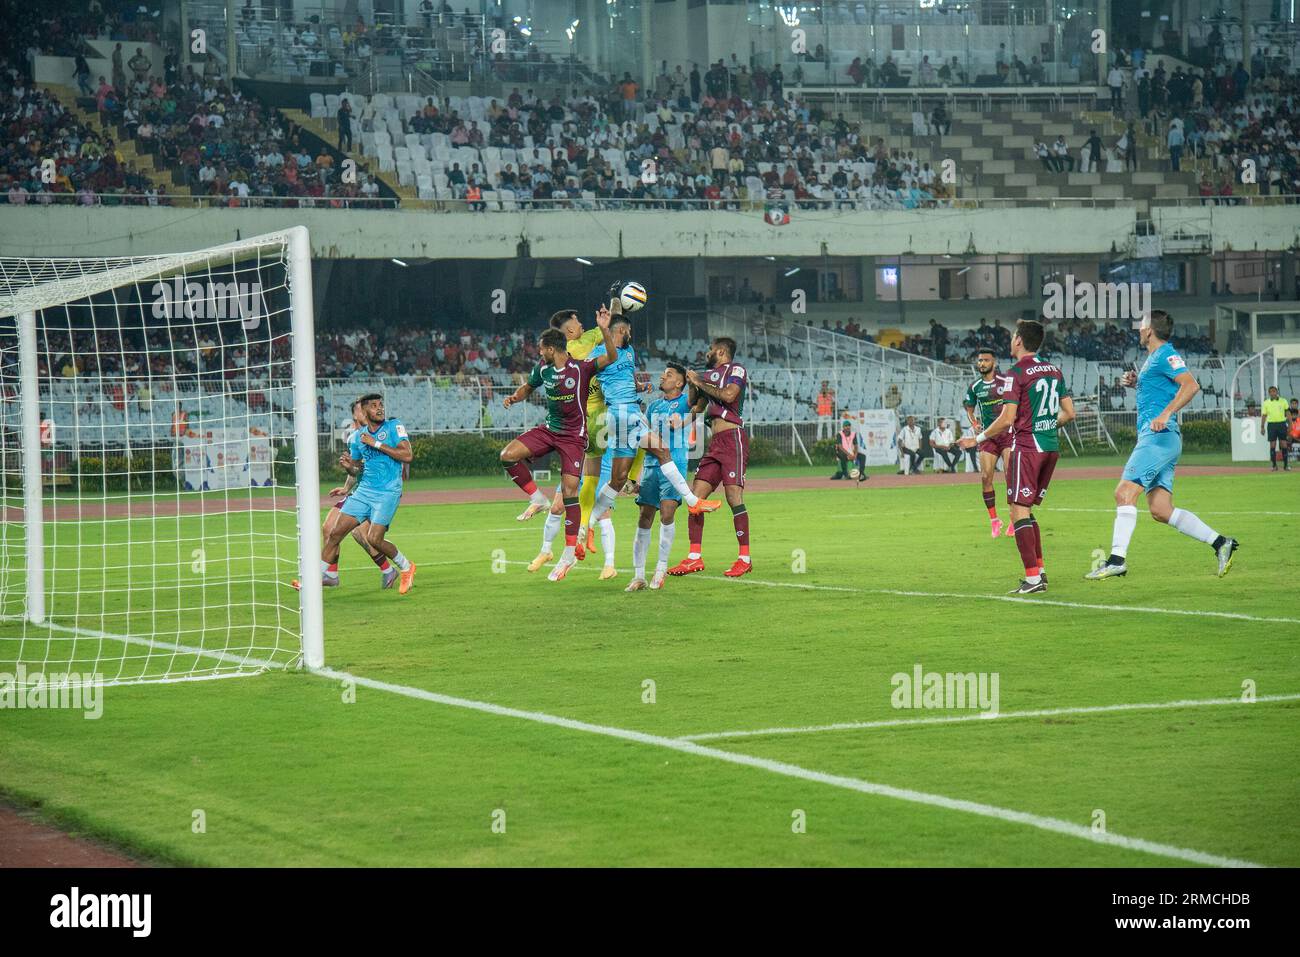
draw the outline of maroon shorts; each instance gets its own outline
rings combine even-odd
[[[1009,431],[1005,431],[988,439],[979,445],[979,451],[983,453],[987,453],[1000,458],[1003,451],[1012,449],[1013,445],[1013,441]]]
[[[1013,447],[1006,475],[1009,503],[1029,507],[1039,505],[1044,498],[1059,457],[1059,451],[1042,451]]]
[[[736,428],[713,433],[704,456],[700,460],[694,477],[698,481],[704,481],[715,488],[721,486],[738,486],[743,488],[748,458],[748,436],[743,428]]]
[[[518,440],[528,448],[532,459],[538,459],[554,451],[559,459],[561,473],[581,477],[583,464],[587,449],[587,437],[581,436],[560,435],[544,427],[536,427],[518,436]]]

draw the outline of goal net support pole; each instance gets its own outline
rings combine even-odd
[[[34,311],[26,311],[17,316],[19,347],[20,402],[22,435],[21,446],[24,499],[24,522],[26,573],[26,619],[34,625],[43,624],[45,616],[45,587],[40,415],[40,405],[36,316]]]
[[[321,553],[319,487],[319,465],[314,345],[314,309],[312,292],[310,244],[306,229],[300,226],[289,230],[288,255],[289,286],[292,292],[291,320],[294,375],[293,390],[299,555],[300,607],[304,665],[311,670],[324,666],[322,580],[318,564]]]

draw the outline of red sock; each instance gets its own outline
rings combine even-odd
[[[688,521],[689,553],[702,555],[702,539],[704,523],[704,513],[699,514],[689,514]]]
[[[996,498],[995,493],[991,490],[983,492],[983,500],[991,519],[997,518],[996,504],[995,506]]]
[[[1016,522],[1014,527],[1017,547],[1025,569],[1026,577],[1031,577],[1038,574],[1039,564],[1034,539],[1033,523],[1031,519],[1025,519]]]
[[[566,547],[575,547],[577,543],[577,534],[581,518],[581,509],[580,502],[578,497],[569,498],[565,497],[563,501],[565,512],[565,535]]]
[[[328,565],[327,567],[327,571],[332,574],[338,574],[338,563],[336,562]]]
[[[1033,534],[1033,539],[1038,568],[1040,574],[1044,563],[1040,529],[1036,521],[1032,519],[1033,524],[1032,528]]]
[[[741,558],[749,558],[749,520],[746,507],[742,504],[737,506],[733,510],[733,522],[739,546],[739,554]]]
[[[526,462],[522,461],[505,466],[505,471],[520,489],[530,497],[537,489],[530,470]]]
[[[387,558],[381,555],[376,560],[379,570],[386,571],[390,568]]]

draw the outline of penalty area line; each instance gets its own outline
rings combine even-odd
[[[878,589],[762,580],[747,576],[731,579],[724,576],[693,573],[691,577],[712,581],[736,581],[749,586],[806,590],[854,594],[965,600],[998,601],[1020,604],[1042,605],[1111,612],[1170,615],[1188,617],[1203,617],[1274,624],[1300,624],[1300,618],[1257,616],[1244,613],[1185,609],[1172,609],[1142,606],[1110,605],[995,594],[980,594],[891,589]],[[527,565],[523,560],[502,560],[508,565]],[[480,559],[467,562],[451,562],[447,564],[465,564],[484,560]],[[556,561],[552,561],[544,567],[552,567]],[[626,569],[619,568],[622,574]]]
[[[694,742],[489,703],[445,695],[418,688],[386,682],[324,667],[308,672],[334,681],[349,681],[366,688],[441,705],[537,723],[670,750],[851,791],[1013,823],[1094,843],[1208,866],[1227,867],[1259,867],[1255,863],[1106,831],[1098,832],[1083,824],[977,802],[813,770],[784,762],[709,747]]]
[[[727,731],[682,735],[677,739],[685,741],[703,741],[751,737],[795,735],[847,730],[859,730],[976,722],[986,722],[1014,719],[1109,713],[1133,711],[1179,709],[1275,702],[1300,701],[1300,693],[1259,696],[1253,701],[1245,701],[1238,697],[1230,698],[1196,699],[1149,703],[1130,703],[1096,706],[1082,706],[1002,712],[980,712],[971,714],[837,723],[818,725]]]

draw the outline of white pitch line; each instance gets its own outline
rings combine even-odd
[[[333,680],[351,681],[360,686],[433,703],[618,739],[761,770],[779,775],[906,802],[940,808],[1031,827],[1091,842],[1209,866],[1228,867],[1259,867],[1255,863],[1109,832],[1094,831],[1091,827],[1064,820],[962,799],[822,772],[787,763],[708,747],[689,741],[620,728],[589,723],[548,714],[444,695],[422,689],[366,678],[326,668],[311,673]]]
[[[780,736],[846,730],[859,730],[1014,719],[1149,710],[1178,709],[1300,700],[1300,693],[1260,696],[1253,702],[1243,701],[1240,697],[1208,699],[1194,699],[1168,702],[1119,704],[1098,706],[1085,706],[1003,712],[980,712],[961,715],[839,723],[797,727],[785,727],[692,734],[679,736],[679,740],[696,741],[768,736]]]
[[[1091,842],[1215,867],[1261,867],[1255,863],[1109,832],[1096,832],[1090,827],[1063,820],[976,802],[825,773],[778,761],[711,748],[689,741],[607,726],[450,696],[324,668],[305,673],[331,680],[350,680],[361,686],[411,698],[635,742],[766,771],[780,775],[902,801],[941,808],[1027,826]],[[127,642],[169,647],[217,659],[234,658],[226,653],[94,631],[95,636]],[[269,669],[285,669],[284,663],[244,656],[239,662]],[[167,678],[137,683],[166,683]]]
[[[994,594],[978,594],[890,589],[871,589],[854,587],[768,581],[745,576],[737,579],[729,579],[724,576],[693,573],[695,577],[715,581],[735,581],[752,586],[873,595],[971,600],[1001,601],[1021,604],[1044,605],[1113,612],[1155,614],[1195,617],[1205,617],[1267,623],[1300,624],[1299,618],[1256,616],[1243,613],[1087,603]],[[504,560],[504,564],[525,565],[529,563],[519,560]],[[556,562],[551,562],[546,567],[552,567]],[[620,574],[627,570],[619,568]]]

